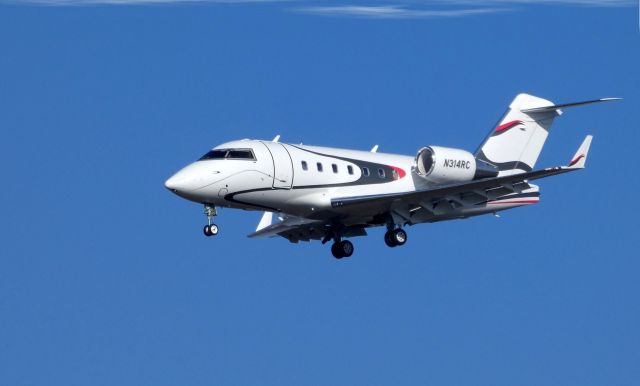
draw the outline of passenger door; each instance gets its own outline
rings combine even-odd
[[[292,187],[293,177],[293,169],[292,160],[285,146],[282,144],[274,142],[262,142],[267,148],[271,154],[273,160],[274,170],[273,188],[280,188],[289,189]]]

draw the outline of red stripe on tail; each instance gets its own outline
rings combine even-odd
[[[585,157],[584,154],[582,154],[580,155],[570,162],[569,166],[572,166],[579,162],[581,159]]]
[[[496,127],[495,131],[496,133],[505,131],[519,124],[521,124],[524,122],[519,120],[515,120],[503,124]]]

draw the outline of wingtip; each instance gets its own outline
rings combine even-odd
[[[593,137],[592,135],[587,135],[569,163],[568,167],[573,169],[584,168],[586,164],[586,161],[590,147]]]

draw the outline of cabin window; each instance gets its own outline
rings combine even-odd
[[[302,169],[306,171],[307,169],[308,171],[308,166],[306,161],[301,161],[301,163]]]
[[[338,166],[336,164],[332,164],[332,169],[333,173],[338,173]]]
[[[381,168],[379,168],[378,171],[378,176],[381,178],[385,178],[385,171]]]
[[[256,160],[253,151],[250,149],[215,149],[208,152],[198,160],[224,159],[245,160]]]
[[[318,162],[317,164],[317,168],[318,172],[322,172],[323,171],[323,167],[322,163]]]
[[[353,167],[350,165],[348,165],[347,168],[348,174],[352,175],[354,174]]]
[[[369,169],[366,167],[364,167],[362,171],[364,176],[367,177],[370,175]]]

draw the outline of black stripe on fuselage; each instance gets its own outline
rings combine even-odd
[[[223,198],[227,201],[249,206],[265,210],[276,212],[279,209],[263,205],[256,204],[244,201],[238,200],[233,197],[240,194],[258,192],[262,191],[283,190],[290,190],[285,188],[258,188],[256,189],[252,189],[226,194]]]

